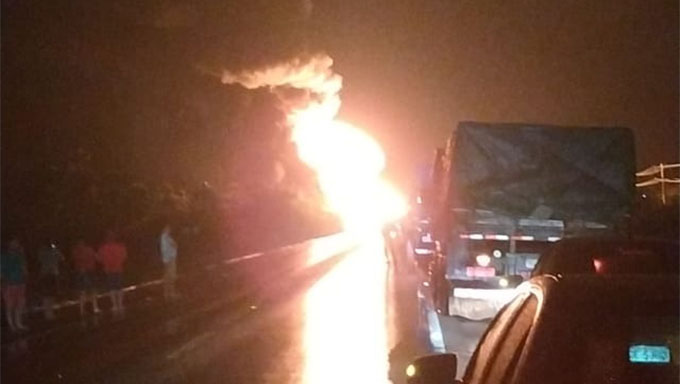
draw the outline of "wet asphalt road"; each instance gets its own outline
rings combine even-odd
[[[479,320],[472,320],[457,316],[446,316],[436,312],[432,300],[432,294],[428,277],[424,270],[417,270],[417,278],[418,282],[416,288],[418,292],[420,317],[419,318],[423,328],[420,332],[425,333],[430,340],[431,353],[453,353],[457,355],[457,378],[462,379],[468,363],[481,337],[490,323],[491,319]],[[414,255],[410,254],[406,257],[413,259]],[[411,250],[410,246],[406,248]]]
[[[237,262],[212,266],[201,272],[186,277],[181,283],[182,298],[176,303],[164,304],[157,288],[140,289],[128,294],[126,314],[115,316],[107,312],[99,316],[90,316],[83,321],[66,316],[49,331],[34,329],[29,334],[2,340],[2,383],[348,383],[402,383],[404,367],[413,357],[426,351],[415,291],[416,277],[412,270],[406,268],[394,269],[386,264],[380,235],[354,246],[342,237],[325,238]]]
[[[455,317],[444,316],[438,315],[440,323],[446,350],[457,355],[458,359],[457,378],[462,378],[468,363],[473,354],[479,340],[491,321],[489,320],[478,321]]]

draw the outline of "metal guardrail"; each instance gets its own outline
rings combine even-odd
[[[275,248],[249,254],[241,256],[226,258],[219,262],[210,264],[203,266],[203,270],[211,270],[215,269],[220,265],[231,265],[273,254],[284,252],[290,252],[309,245],[315,242],[336,242],[335,246],[331,248],[328,252],[340,252],[341,250],[351,248],[351,242],[343,237],[345,233],[340,233],[320,236],[295,243]],[[129,292],[152,286],[163,285],[164,279],[153,279],[133,284],[129,284],[122,288],[122,292]],[[79,300],[70,298],[57,302],[52,306],[55,311],[64,308],[74,306],[79,304]],[[43,306],[40,304],[26,308],[28,313],[33,313],[43,311]],[[99,292],[96,298],[101,299],[107,296],[109,292]],[[317,262],[323,261],[324,257],[317,257]]]

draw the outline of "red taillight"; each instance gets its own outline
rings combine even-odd
[[[603,273],[605,268],[605,263],[601,260],[597,259],[593,259],[593,266],[595,270],[596,273]]]
[[[466,266],[466,275],[470,277],[494,277],[496,273],[495,268],[491,267],[468,266],[467,268]]]

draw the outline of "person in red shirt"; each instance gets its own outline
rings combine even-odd
[[[122,279],[123,269],[124,263],[127,257],[127,251],[125,245],[117,240],[116,234],[110,231],[107,235],[105,243],[100,246],[97,253],[97,261],[101,264],[106,277],[110,296],[112,301],[112,311],[117,312],[124,310],[123,302]]]
[[[96,251],[82,239],[77,242],[72,251],[72,260],[76,274],[76,286],[80,294],[79,300],[80,304],[80,314],[82,317],[85,313],[85,308],[86,300],[90,299],[95,314],[100,313],[100,309],[98,307],[96,291],[94,287],[94,277],[96,266]]]

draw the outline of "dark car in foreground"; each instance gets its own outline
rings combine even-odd
[[[678,274],[680,267],[680,243],[664,240],[619,238],[615,237],[586,237],[584,238],[566,238],[557,242],[541,255],[533,271],[532,276],[547,274],[572,274],[595,273],[618,274]]]
[[[453,354],[443,354],[421,357],[408,366],[407,372],[409,384],[462,383],[672,383],[678,382],[680,350],[679,324],[680,288],[677,276],[611,275],[593,275],[541,276],[533,278],[518,288],[519,294],[498,313],[481,339],[466,369],[462,381],[455,381],[457,357]]]

